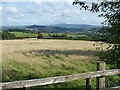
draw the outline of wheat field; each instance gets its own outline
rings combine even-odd
[[[96,61],[100,59],[98,57],[97,54],[100,49],[101,49],[105,50],[108,46],[108,44],[104,43],[103,42],[101,47],[100,45],[102,44],[98,44],[102,42],[98,42],[90,41],[64,40],[59,40],[37,39],[25,39],[21,40],[2,40],[2,59],[3,77],[3,81],[8,81],[23,80],[27,79],[40,78],[53,76],[66,75],[70,74],[81,73],[90,71],[94,71],[96,66]]]

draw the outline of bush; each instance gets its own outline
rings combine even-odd
[[[49,34],[50,37],[57,38],[67,38],[67,35],[65,34]]]
[[[15,36],[15,35],[8,32],[3,31],[0,33],[1,35],[3,40],[8,40],[17,38]]]
[[[38,33],[37,39],[43,38],[43,35],[40,33]]]

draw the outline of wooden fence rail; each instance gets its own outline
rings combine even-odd
[[[69,75],[63,76],[52,77],[40,79],[36,79],[28,80],[18,81],[10,82],[0,83],[0,87],[1,86],[3,90],[8,89],[12,89],[23,88],[27,88],[25,89],[35,86],[47,85],[52,84],[61,83],[70,81],[80,79],[86,79],[86,90],[91,90],[91,85],[90,81],[91,83],[90,79],[96,77],[96,89],[99,90],[105,90],[103,89],[107,90],[105,88],[105,80],[104,76],[119,74],[120,74],[120,69],[107,70],[103,70],[104,68],[102,67],[106,65],[102,63],[101,63],[97,65],[97,67],[98,65],[97,70],[99,70],[99,71],[84,73],[80,74]],[[98,68],[99,66],[99,69]],[[101,67],[103,68],[100,68]]]

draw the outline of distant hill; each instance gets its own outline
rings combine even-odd
[[[55,26],[50,26],[36,25],[31,25],[33,26],[28,26],[25,28],[29,29],[38,30],[36,31],[42,32],[55,33],[64,33],[75,32],[78,33],[76,32],[81,32],[83,30],[81,29],[80,31],[80,29],[66,28],[59,27]]]
[[[34,25],[28,26],[25,28],[30,29],[36,30],[40,32],[46,32],[59,33],[80,33],[85,32],[91,30],[89,31],[94,30],[92,31],[97,30],[101,27],[100,26],[96,26],[84,24],[57,24],[55,25],[51,25],[47,26],[41,25]]]
[[[65,28],[69,28],[82,29],[89,29],[96,28],[100,28],[100,26],[91,25],[85,24],[66,24],[62,23],[64,24],[57,24],[53,26],[55,26]]]

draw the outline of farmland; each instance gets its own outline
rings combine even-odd
[[[88,38],[88,36],[83,34],[63,34],[63,35],[67,35],[66,36],[62,36],[62,34],[63,33],[39,33],[42,34],[42,38],[43,38],[47,39],[45,38],[49,39],[53,38],[51,39],[60,39],[58,38],[62,39],[59,37],[61,37],[64,39],[76,39],[80,40],[78,39]],[[39,35],[35,33],[18,32],[7,32],[12,34],[17,38],[15,39],[28,38],[35,38]]]
[[[2,40],[2,55],[3,53],[2,57],[3,77],[3,81],[8,81],[23,80],[28,79],[41,78],[53,76],[57,76],[64,75],[80,73],[92,71],[94,71],[96,67],[96,63],[98,59],[98,52],[100,48],[98,43],[90,41],[86,41],[66,40],[57,40],[49,39],[51,40],[45,39],[36,39],[32,38],[34,39],[13,40]],[[75,81],[77,82],[72,82],[68,84],[69,83],[62,85],[58,85],[55,87],[79,87],[80,85],[80,81]],[[109,44],[103,43],[102,49],[105,50],[108,45]],[[81,85],[84,84],[83,82]],[[53,87],[55,86],[50,86]]]
[[[45,33],[31,32],[20,32],[16,31],[16,32],[3,31],[2,34],[2,38],[3,40],[18,39],[30,38],[34,38],[49,39],[57,39],[72,40],[80,40],[95,41],[101,41],[101,39],[97,37],[93,37],[85,34],[75,33]]]
[[[15,35],[16,38],[33,38],[34,36],[34,39],[37,35],[36,34],[28,33],[16,32],[10,32],[10,33]]]

